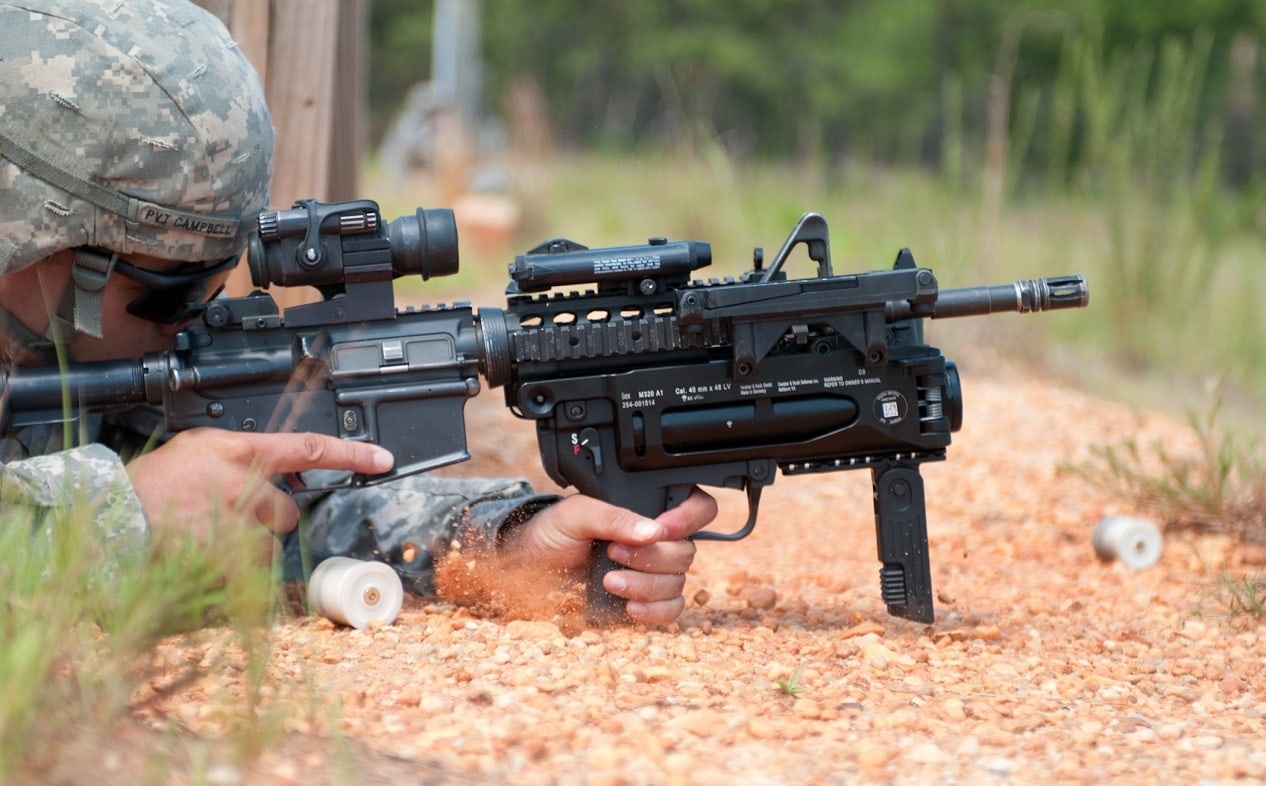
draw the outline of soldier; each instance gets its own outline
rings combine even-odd
[[[0,0],[0,361],[5,367],[129,357],[170,347],[171,337],[223,284],[244,246],[247,227],[266,202],[272,162],[272,127],[258,78],[217,20],[184,0]],[[315,434],[249,434],[202,428],[160,438],[157,448],[144,449],[162,419],[148,408],[88,417],[77,431],[90,439],[67,450],[61,426],[33,426],[3,434],[0,486],[0,527],[87,502],[96,510],[93,520],[113,549],[133,549],[177,535],[211,540],[222,527],[258,527],[262,553],[271,555],[278,535],[285,536],[287,572],[298,570],[296,527],[302,515],[315,558],[344,554],[387,560],[417,592],[431,592],[434,559],[455,543],[485,548],[491,558],[529,565],[543,572],[582,574],[593,539],[609,541],[612,559],[628,567],[607,575],[606,589],[626,599],[629,617],[648,624],[666,623],[681,613],[684,575],[695,554],[688,536],[712,519],[716,503],[702,491],[654,521],[586,497],[537,495],[523,481],[439,479],[420,475],[377,487],[324,494],[289,494],[268,480],[317,469],[373,473],[389,470],[393,456],[378,447]]]

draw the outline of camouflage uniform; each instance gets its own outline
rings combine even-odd
[[[24,446],[15,434],[9,434],[0,440],[7,461],[0,469],[0,509],[3,513],[3,525],[14,526],[28,524],[34,528],[48,522],[57,512],[69,510],[71,506],[97,505],[92,521],[97,528],[99,540],[108,552],[133,552],[145,545],[148,532],[146,519],[118,454],[100,443],[9,462],[7,458],[11,453],[25,454]]]
[[[559,497],[535,493],[525,481],[509,479],[465,479],[415,475],[377,486],[321,492],[298,492],[295,496],[303,514],[301,527],[285,539],[283,570],[287,580],[302,580],[311,568],[327,557],[340,555],[384,561],[395,569],[408,589],[419,594],[433,594],[435,558],[455,545],[470,551],[493,549],[500,530],[526,520]],[[84,504],[95,506],[94,523],[104,546],[110,551],[143,549],[148,537],[148,523],[125,470],[124,460],[146,445],[147,435],[135,429],[153,420],[156,414],[143,408],[132,413],[87,416],[84,429],[100,441],[64,451],[61,427],[42,426],[11,430],[0,439],[0,448],[5,462],[0,468],[0,510],[5,524],[29,523],[37,526],[57,512]],[[310,473],[312,486],[336,479],[335,473]]]
[[[527,520],[539,510],[557,500],[557,496],[538,494],[523,480],[447,478],[421,474],[373,487],[340,490],[308,500],[302,493],[296,498],[307,510],[306,525],[287,538],[284,564],[286,577],[293,580],[304,575],[303,546],[310,552],[312,565],[329,556],[341,555],[385,561],[397,571],[407,588],[420,594],[433,594],[435,558],[453,547],[476,553],[494,549],[499,531]]]
[[[49,363],[74,331],[101,337],[101,291],[113,270],[109,255],[81,252],[86,247],[193,262],[219,261],[240,252],[253,219],[266,203],[272,163],[272,126],[257,76],[218,20],[184,0],[0,0],[0,275],[16,271],[62,251],[76,249],[72,281],[46,336],[39,336],[0,309],[0,330]],[[536,495],[518,481],[459,481],[416,476],[384,487],[299,496],[310,522],[308,543],[313,558],[342,554],[393,561],[413,589],[430,592],[432,556],[456,538],[490,545],[501,526],[528,516],[555,498]],[[3,523],[47,520],[49,512],[91,500],[104,539],[116,547],[134,548],[146,539],[148,525],[123,463],[154,431],[154,412],[141,408],[122,416],[92,417],[76,429],[81,447],[67,448],[60,427],[36,426],[1,434],[0,507]],[[289,573],[297,573],[300,550],[296,541],[287,548]],[[417,546],[417,556],[404,565],[405,543]]]

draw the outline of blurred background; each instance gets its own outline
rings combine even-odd
[[[1266,292],[1266,209],[1263,186],[1266,5],[1258,0],[1066,0],[1046,3],[999,0],[532,0],[205,0],[226,22],[265,76],[279,131],[278,205],[300,197],[377,199],[388,219],[425,205],[454,207],[461,227],[462,272],[450,279],[399,283],[401,300],[428,302],[457,297],[495,306],[509,260],[543,240],[563,236],[591,246],[644,242],[648,236],[706,240],[714,245],[713,276],[734,275],[749,267],[753,246],[777,248],[803,211],[821,212],[830,223],[834,268],[841,273],[888,267],[902,246],[935,272],[943,288],[1078,272],[1091,279],[1091,306],[1084,311],[939,322],[929,327],[928,341],[967,356],[967,373],[994,370],[1058,378],[1098,394],[1175,412],[1209,409],[1215,388],[1245,428],[1260,429],[1257,406],[1266,399],[1266,338],[1260,304]]]

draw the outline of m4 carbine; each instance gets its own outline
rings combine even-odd
[[[457,234],[451,211],[426,209],[385,224],[372,200],[327,204],[309,200],[261,217],[251,242],[250,265],[255,285],[315,285],[325,299],[280,312],[266,292],[208,303],[201,323],[177,334],[173,349],[136,359],[13,370],[0,379],[5,415],[12,426],[61,421],[85,411],[161,404],[168,431],[207,426],[246,431],[309,431],[380,444],[396,455],[396,468],[382,475],[349,477],[351,486],[376,483],[467,459],[463,403],[479,391],[479,373],[504,393],[514,413],[535,420],[543,466],[555,483],[652,517],[681,502],[695,485],[742,489],[748,497],[748,520],[737,532],[700,531],[695,539],[736,540],[752,532],[762,491],[777,475],[868,468],[872,474],[882,597],[892,615],[932,622],[933,606],[921,462],[941,459],[961,422],[962,402],[957,369],[923,339],[922,318],[1083,307],[1089,298],[1081,276],[1028,280],[1006,285],[940,291],[934,276],[902,249],[892,270],[835,276],[831,266],[827,225],[821,215],[805,214],[768,267],[757,250],[752,270],[735,279],[699,281],[692,274],[712,261],[708,243],[652,240],[645,245],[591,249],[563,239],[545,242],[511,264],[506,307],[473,309],[465,303],[406,310],[395,309],[392,280],[403,275],[446,275],[457,271]],[[601,578],[615,566],[601,542],[595,546],[585,614],[600,624],[624,619],[623,601],[605,592]],[[782,268],[801,243],[818,266],[816,277],[790,280]]]

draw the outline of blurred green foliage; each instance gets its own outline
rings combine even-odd
[[[1137,59],[1138,52],[1203,42],[1206,69],[1200,74],[1195,108],[1217,128],[1236,124],[1235,152],[1223,165],[1239,186],[1266,138],[1266,124],[1252,122],[1253,107],[1232,101],[1238,78],[1262,88],[1265,57],[1255,56],[1266,31],[1266,4],[1256,0],[1068,0],[1028,3],[1011,0],[645,0],[484,0],[481,20],[487,107],[495,114],[515,85],[530,79],[542,92],[558,138],[568,146],[621,152],[677,142],[683,130],[706,125],[731,155],[819,157],[955,166],[981,155],[989,124],[991,96],[1006,95],[1011,128],[1027,135],[1023,171],[1048,173],[1051,161],[1084,163],[1093,150],[1094,119],[1071,109],[1058,85],[1081,66],[1085,41],[1091,41],[1103,63],[1132,58],[1144,69],[1135,88],[1164,78],[1165,58]],[[429,78],[432,2],[374,0],[371,18],[372,115],[380,129],[409,84]]]

